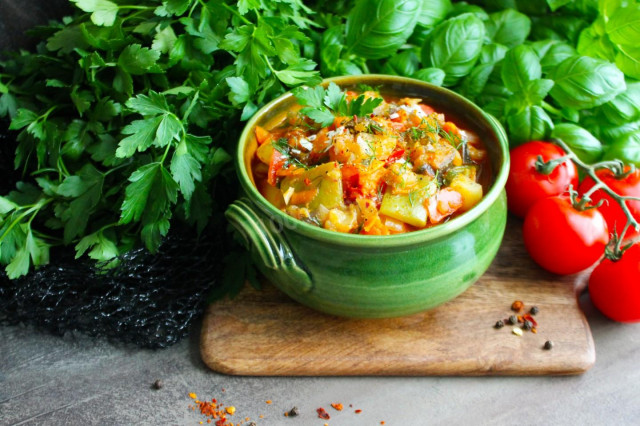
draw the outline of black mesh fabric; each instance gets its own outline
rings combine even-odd
[[[7,278],[4,269],[0,267],[0,324],[29,324],[59,335],[74,331],[149,348],[163,348],[176,343],[187,334],[190,325],[201,313],[209,292],[220,275],[226,242],[220,236],[223,232],[213,230],[197,236],[193,230],[181,228],[176,224],[155,255],[142,248],[132,250],[122,256],[117,267],[103,270],[91,260],[74,259],[73,248],[56,248],[51,251],[51,263],[15,281]],[[0,193],[5,194],[15,187],[15,181],[21,177],[14,170],[12,162],[15,143],[5,132],[6,126],[0,125]]]
[[[26,323],[59,335],[74,331],[149,348],[169,347],[187,335],[190,324],[201,314],[207,294],[220,274],[215,258],[221,254],[220,242],[203,234],[200,238],[176,233],[167,237],[158,253],[150,254],[146,249],[135,249],[123,255],[119,265],[114,269],[102,270],[89,260],[74,260],[72,252],[57,252],[57,257],[49,264],[18,280],[9,280],[3,272],[0,278],[0,323],[7,324]]]

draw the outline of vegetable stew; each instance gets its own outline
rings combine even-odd
[[[306,107],[285,113],[269,130],[259,126],[255,128],[257,148],[251,162],[254,181],[260,192],[267,200],[290,216],[314,225],[338,232],[372,235],[386,235],[415,231],[440,224],[470,209],[480,201],[488,188],[490,177],[488,153],[478,135],[461,127],[419,99],[384,96],[371,88],[360,93],[353,91],[342,92],[332,83],[326,91],[318,87],[324,105],[313,106],[314,89],[308,88],[294,93]]]

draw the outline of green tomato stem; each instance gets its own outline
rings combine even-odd
[[[602,190],[611,197],[614,201],[620,205],[626,217],[627,221],[623,230],[619,236],[616,235],[615,230],[611,243],[614,248],[605,250],[605,256],[614,261],[620,259],[623,253],[630,246],[622,247],[625,234],[632,225],[636,230],[640,230],[640,224],[633,216],[625,201],[638,200],[638,197],[620,196],[601,180],[596,173],[597,170],[604,169],[612,170],[616,178],[624,178],[635,171],[635,166],[631,165],[629,170],[625,171],[624,163],[618,160],[610,161],[605,161],[589,165],[579,159],[563,141],[559,139],[552,140],[567,152],[567,156],[592,179],[595,183],[591,189],[585,193],[580,201],[574,203],[574,207],[579,210],[584,210],[588,208],[593,208],[598,206],[587,207],[586,205],[591,201],[590,197],[596,190]],[[575,201],[575,192],[571,187],[570,191],[573,201]]]

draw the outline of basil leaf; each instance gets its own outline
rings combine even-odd
[[[526,88],[527,82],[541,78],[541,67],[539,59],[534,50],[530,46],[524,45],[520,45],[508,51],[502,63],[501,74],[504,85],[513,92],[524,92]]]
[[[480,19],[473,15],[467,13],[448,20],[439,25],[430,36],[422,51],[422,58],[423,64],[442,69],[446,75],[444,82],[444,86],[451,86],[457,83],[459,79],[468,74],[476,63],[481,51],[484,39],[485,31],[484,25]]]
[[[576,56],[567,59],[562,62],[549,73],[549,78],[554,80],[555,84],[550,94],[561,106],[579,109],[586,109],[596,107],[609,101],[626,89],[623,73],[614,65],[603,60],[582,56]]]
[[[449,17],[456,17],[465,14],[469,13],[474,15],[478,18],[483,21],[487,21],[489,18],[489,16],[485,10],[479,6],[475,5],[469,4],[463,1],[459,2],[455,1],[457,2],[452,3],[452,7]]]
[[[450,0],[422,0],[422,5],[421,12],[418,19],[418,23],[426,27],[435,26],[446,18],[447,14],[451,11],[452,5]]]
[[[614,12],[606,23],[606,31],[612,42],[620,45],[637,46],[637,43],[640,38],[640,4],[635,3],[628,6],[619,8]]]
[[[581,31],[590,25],[592,20],[582,15],[578,16],[566,14],[547,14],[542,16],[532,18],[532,25],[531,38],[539,40],[549,38],[555,39],[561,41],[568,41],[575,46]]]
[[[405,76],[410,76],[417,72],[419,65],[419,59],[414,50],[408,50],[396,55],[395,55],[386,62],[382,69],[383,73],[387,74]]]
[[[627,3],[627,0],[598,0],[598,11],[601,16],[606,20],[613,15],[613,14],[618,8],[622,7],[623,3]]]
[[[489,15],[489,19],[486,23],[487,36],[495,43],[503,44],[509,47],[514,47],[523,43],[529,34],[531,29],[531,21],[527,16],[512,9],[506,9],[499,12],[493,13]]]
[[[460,93],[473,100],[482,93],[494,69],[494,64],[480,64],[474,67],[472,71],[464,78],[459,88]]]
[[[637,131],[629,134],[627,136],[616,141],[614,143],[607,147],[602,160],[611,160],[618,159],[629,165],[632,164],[640,168],[640,132]]]
[[[615,57],[615,65],[628,76],[633,78],[640,79],[640,47],[617,46],[618,52]]]
[[[567,4],[572,2],[572,0],[547,0],[547,2],[551,10],[551,11],[555,11],[561,7],[566,5]]]
[[[627,90],[621,93],[612,100],[600,107],[600,109],[606,118],[610,123],[621,125],[640,119],[640,82],[635,81],[633,82],[627,82]]]
[[[501,44],[494,43],[490,43],[483,46],[480,54],[479,63],[484,64],[495,64],[500,61],[504,58],[509,48]]]
[[[528,141],[537,140],[543,140],[547,138],[554,126],[553,122],[546,112],[540,106],[529,106],[518,113],[507,116],[507,125],[510,137],[509,141],[511,148]]]
[[[595,24],[582,31],[578,40],[577,50],[579,54],[602,59],[609,61],[613,61],[615,57],[615,46],[606,35],[599,31]],[[603,27],[604,22],[600,23]]]
[[[575,56],[577,53],[576,49],[572,46],[566,43],[562,42],[555,42],[555,44],[551,45],[547,51],[541,59],[542,72],[547,73],[556,66],[568,58]]]
[[[552,137],[559,139],[566,143],[573,152],[582,160],[588,163],[593,163],[597,161],[601,158],[603,151],[603,147],[599,140],[595,138],[592,134],[585,129],[577,125],[569,123],[562,123],[555,126],[551,134]]]
[[[438,68],[423,68],[415,73],[412,77],[421,80],[438,86],[442,86],[445,78],[445,72]]]
[[[596,123],[599,124],[598,129],[599,136],[604,142],[617,140],[622,138],[626,135],[634,132],[640,129],[640,121],[633,121],[621,125],[611,126],[603,126],[602,122]]]
[[[541,61],[549,51],[553,45],[557,44],[558,41],[550,39],[542,40],[533,42],[529,44],[534,50]]]
[[[417,0],[358,0],[348,16],[346,26],[346,40],[347,50],[368,59],[379,59],[390,56],[396,52],[407,40],[413,31],[421,10],[421,2]]]

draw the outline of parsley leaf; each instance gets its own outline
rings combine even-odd
[[[368,97],[361,95],[354,99],[348,102],[346,95],[335,83],[331,82],[328,86],[326,90],[321,86],[317,86],[313,88],[299,87],[293,90],[293,94],[301,105],[308,106],[300,110],[301,113],[307,116],[323,127],[326,127],[332,124],[336,116],[363,116],[371,114],[377,106],[381,104],[383,100],[381,97]]]
[[[110,26],[114,24],[119,9],[117,4],[107,0],[70,0],[74,3],[82,10],[86,12],[92,12],[91,19],[94,24],[101,26]]]
[[[153,71],[161,71],[155,66],[160,56],[160,52],[147,48],[143,47],[139,44],[133,44],[128,46],[121,52],[117,63],[123,70],[133,75],[141,75]]]

